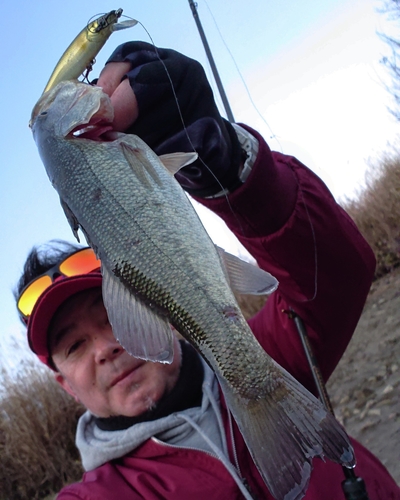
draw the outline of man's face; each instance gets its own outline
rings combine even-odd
[[[63,303],[56,313],[52,321],[49,333],[53,361],[59,371],[56,375],[56,379],[64,389],[72,395],[96,416],[105,417],[120,415],[129,416],[137,416],[154,406],[162,396],[171,390],[177,382],[181,361],[181,353],[178,340],[174,335],[174,361],[170,364],[147,362],[130,356],[114,338],[104,305],[100,288],[93,288],[76,294]]]

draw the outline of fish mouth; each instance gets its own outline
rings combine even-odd
[[[90,120],[89,124],[82,124],[75,127],[68,135],[70,138],[81,139],[86,139],[94,141],[101,142],[111,141],[117,139],[118,133],[114,131],[112,125],[102,120],[94,120],[94,122]]]
[[[91,116],[89,122],[82,123],[75,126],[68,135],[69,138],[82,139],[86,139],[99,142],[103,142],[115,140],[119,133],[113,130],[112,122],[108,114],[104,115],[103,109],[101,108]]]
[[[82,85],[76,86],[76,92],[74,101],[71,108],[82,109],[82,120],[77,121],[68,133],[69,138],[82,139],[86,139],[99,142],[114,140],[117,133],[113,134],[113,129],[114,111],[109,96],[103,92],[102,88],[89,85]]]
[[[88,139],[94,141],[108,141],[113,139],[110,135],[113,130],[114,110],[109,96],[99,87],[94,86],[71,80],[61,82],[53,89],[45,93],[37,103],[32,114],[33,130],[38,122],[38,130],[45,130],[59,137],[71,139]],[[41,115],[46,115],[43,122]]]

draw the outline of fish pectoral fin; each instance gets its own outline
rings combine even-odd
[[[160,155],[159,158],[168,171],[173,175],[174,175],[182,168],[194,162],[198,157],[197,153],[191,152],[193,153],[175,153]]]
[[[60,197],[60,203],[63,209],[69,224],[71,228],[74,235],[78,242],[80,242],[78,231],[80,227],[78,220],[66,202]]]
[[[269,294],[276,290],[279,284],[276,278],[269,273],[252,264],[242,260],[238,257],[227,252],[220,247],[216,246],[224,270],[229,283],[233,291],[243,294],[256,295],[264,295]]]
[[[133,356],[141,359],[165,363],[171,363],[173,359],[173,333],[171,327],[166,319],[158,315],[148,306],[134,296],[112,272],[102,265],[103,283],[102,287],[104,303],[114,335],[126,351]]]
[[[216,373],[228,406],[232,412],[252,457],[269,490],[275,499],[296,500],[302,499],[307,490],[313,465],[312,461],[313,457],[326,458],[352,469],[355,463],[354,452],[346,432],[330,413],[325,410],[320,402],[287,372],[278,366],[270,369],[271,382],[253,399],[241,396],[229,386],[223,377]]]

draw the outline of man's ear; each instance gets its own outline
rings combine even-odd
[[[63,389],[75,399],[78,403],[80,402],[78,398],[68,382],[60,372],[56,372],[54,375],[57,382]]]

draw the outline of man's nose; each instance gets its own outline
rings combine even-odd
[[[112,361],[121,354],[122,354],[123,350],[122,346],[118,342],[112,335],[102,336],[104,335],[100,335],[95,337],[93,341],[95,350],[95,359],[96,363],[103,364],[108,361]]]

